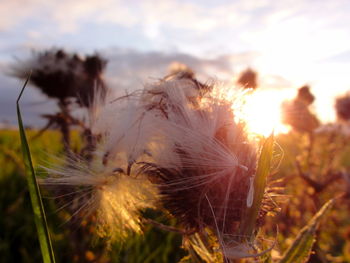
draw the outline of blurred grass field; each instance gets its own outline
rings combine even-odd
[[[285,251],[299,231],[326,201],[343,193],[348,193],[350,187],[342,177],[328,183],[321,191],[317,192],[299,176],[295,164],[298,159],[303,169],[311,173],[310,177],[317,182],[323,182],[326,168],[332,171],[350,171],[350,147],[348,139],[339,135],[335,137],[328,134],[316,136],[310,163],[304,163],[308,149],[307,137],[296,133],[290,133],[285,135],[278,135],[277,141],[283,150],[284,157],[272,179],[282,179],[280,185],[284,187],[284,196],[280,205],[281,211],[273,217],[269,217],[261,232],[271,239],[276,238],[276,227],[278,225],[277,244],[272,253],[273,257],[277,257]],[[83,233],[90,232],[92,237],[93,225],[85,222],[81,225],[69,221],[69,213],[62,209],[58,211],[60,204],[55,201],[47,190],[42,189],[47,216],[57,263],[58,262],[177,262],[186,254],[181,248],[181,236],[175,233],[170,233],[147,226],[144,235],[140,237],[134,237],[123,245],[113,244],[108,251],[102,241],[92,238],[88,240],[82,237]],[[12,130],[1,130],[0,135],[0,213],[0,261],[5,263],[10,262],[41,262],[41,255],[31,208],[24,172],[18,131]],[[321,226],[317,233],[317,241],[314,246],[314,253],[308,262],[350,262],[350,200],[348,196],[337,200],[335,205],[322,222]],[[37,131],[29,130],[27,133],[34,163],[39,175],[43,174],[38,166],[54,162],[53,156],[60,156],[62,152],[60,133],[53,131],[47,131],[39,138],[32,140]],[[78,151],[82,146],[78,133],[72,133],[72,149]],[[151,217],[159,217],[149,211]],[[170,224],[168,218],[160,218]],[[332,159],[331,169],[327,163]]]
[[[51,235],[56,258],[56,262],[177,262],[186,254],[180,249],[181,243],[181,236],[174,233],[169,233],[156,229],[146,228],[144,236],[134,238],[122,246],[114,243],[108,251],[104,245],[95,238],[85,241],[82,236],[82,232],[91,230],[74,223],[69,222],[69,214],[58,207],[49,192],[42,188],[42,194]],[[1,130],[0,135],[0,190],[0,203],[1,207],[0,228],[0,262],[42,262],[41,253],[35,227],[27,184],[24,174],[20,142],[18,131],[10,130]],[[43,134],[39,139],[30,140],[37,132],[29,130],[27,134],[35,168],[46,164],[62,154],[59,132],[49,131]],[[72,132],[72,149],[78,150],[81,146],[78,133]],[[42,171],[39,167],[36,173],[42,176]]]

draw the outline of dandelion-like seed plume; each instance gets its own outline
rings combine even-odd
[[[44,182],[48,184],[73,185],[89,189],[88,198],[82,204],[80,209],[88,214],[96,214],[98,234],[103,237],[112,237],[119,236],[126,238],[129,232],[141,232],[142,221],[141,211],[148,208],[159,209],[176,218],[177,227],[184,237],[184,246],[210,261],[214,254],[221,251],[221,259],[229,259],[242,256],[249,256],[252,248],[246,241],[249,237],[244,237],[241,230],[244,223],[246,209],[251,206],[254,189],[252,182],[256,173],[259,150],[256,143],[248,140],[244,122],[238,119],[234,111],[233,102],[225,99],[215,86],[200,83],[191,77],[179,76],[175,74],[152,85],[146,86],[144,90],[138,91],[113,101],[109,101],[99,109],[92,128],[95,134],[99,134],[99,142],[93,155],[93,161],[87,162],[78,158],[69,161],[63,168],[50,170],[52,175]],[[206,237],[217,243],[208,250],[208,255],[199,249],[199,240],[203,241]]]
[[[76,187],[77,189],[74,193],[74,202],[78,204],[74,212],[73,216],[80,216],[87,219],[90,216],[94,216],[96,223],[96,233],[99,237],[107,239],[109,241],[122,241],[126,239],[131,232],[141,233],[141,226],[140,211],[147,208],[154,208],[154,204],[157,192],[150,182],[143,177],[132,174],[126,175],[124,171],[120,168],[116,168],[110,165],[104,166],[102,162],[90,164],[78,158],[71,158],[64,167],[47,169],[53,176],[44,180],[42,184],[51,185],[58,185]]]

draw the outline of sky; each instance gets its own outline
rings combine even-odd
[[[336,117],[333,108],[334,98],[350,90],[350,3],[346,0],[320,0],[316,1],[286,0],[277,1],[269,0],[224,0],[220,1],[198,0],[187,1],[183,0],[130,0],[126,1],[104,0],[49,0],[0,0],[0,122],[4,121],[15,122],[15,99],[22,84],[19,80],[12,78],[8,74],[13,65],[30,57],[32,50],[41,50],[55,47],[82,54],[98,52],[109,60],[106,76],[108,85],[119,92],[141,88],[145,84],[163,76],[173,61],[184,63],[193,68],[201,80],[213,79],[218,82],[233,83],[238,74],[247,67],[251,67],[258,72],[261,92],[266,91],[262,105],[275,101],[272,97],[281,98],[293,96],[300,85],[309,84],[316,97],[315,109],[322,121],[330,121]],[[28,123],[41,124],[39,114],[44,111],[54,111],[53,104],[32,87],[26,90],[22,108],[26,109],[25,117]]]

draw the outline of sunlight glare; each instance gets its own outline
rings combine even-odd
[[[282,124],[281,119],[281,104],[286,99],[285,95],[281,92],[272,90],[264,91],[260,91],[258,90],[251,94],[247,94],[246,98],[241,110],[242,117],[247,124],[247,128],[249,133],[258,135],[269,136],[273,130],[275,134],[282,133],[287,133],[289,129],[286,125]]]

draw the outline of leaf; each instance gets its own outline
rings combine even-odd
[[[192,263],[191,257],[188,255],[184,257],[177,263]]]
[[[27,84],[30,78],[28,77],[16,101],[18,122],[22,150],[25,167],[25,171],[32,205],[34,216],[34,218],[38,234],[38,237],[41,249],[43,260],[44,263],[51,263],[55,262],[54,254],[47,225],[46,218],[42,201],[39,188],[37,183],[32,161],[30,151],[25,132],[23,125],[19,103],[20,99]]]
[[[327,202],[298,234],[293,243],[288,249],[283,256],[279,263],[299,263],[306,262],[310,256],[313,245],[315,241],[315,233],[318,227],[321,218],[330,208],[333,204],[334,200],[332,199]]]
[[[259,158],[257,171],[255,176],[253,179],[247,202],[247,208],[245,212],[244,216],[242,220],[241,234],[246,237],[253,238],[253,234],[255,229],[256,221],[258,217],[261,205],[262,200],[265,192],[266,182],[267,177],[270,172],[271,162],[273,154],[274,137],[272,133],[265,141]]]

